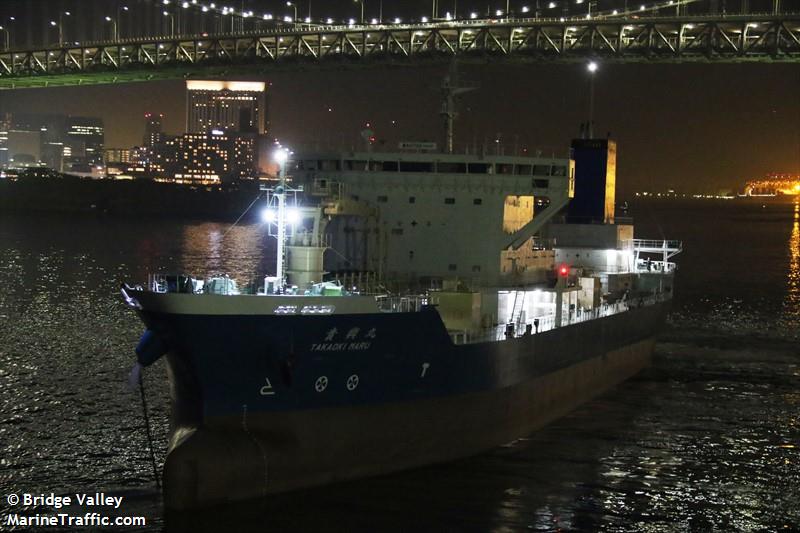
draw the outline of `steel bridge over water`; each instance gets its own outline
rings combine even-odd
[[[664,17],[652,16],[594,19],[511,18],[404,24],[292,25],[264,30],[214,35],[182,35],[77,43],[31,49],[0,52],[0,89],[22,88],[220,76],[260,76],[281,68],[295,68],[385,65],[411,65],[458,56],[460,61],[573,62],[591,59],[613,62],[800,62],[800,13]]]

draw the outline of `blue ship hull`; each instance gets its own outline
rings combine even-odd
[[[387,472],[468,456],[523,436],[632,375],[648,364],[654,336],[665,319],[668,302],[659,303],[535,334],[489,342],[454,345],[435,307],[424,307],[421,312],[275,316],[263,314],[181,314],[140,309],[140,316],[167,357],[173,400],[173,431],[165,467],[165,501],[168,508],[184,509]]]

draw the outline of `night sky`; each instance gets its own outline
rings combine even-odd
[[[605,137],[609,131],[619,144],[618,185],[623,195],[638,190],[714,191],[725,188],[740,189],[745,180],[772,172],[800,172],[800,64],[600,64],[595,86],[595,135]],[[296,71],[281,70],[270,76],[269,116],[272,134],[286,144],[343,139],[354,143],[364,123],[370,121],[377,137],[393,147],[398,140],[441,140],[439,84],[448,66],[425,64],[417,67],[374,67],[344,70],[304,68]],[[578,135],[580,123],[588,118],[588,75],[584,63],[523,65],[500,62],[460,66],[461,78],[481,88],[462,97],[455,143],[473,143],[501,136],[503,143],[541,149],[545,153],[565,154],[571,138]],[[183,81],[104,86],[0,91],[0,111],[55,112],[102,117],[106,124],[106,147],[126,147],[141,144],[145,112],[164,112],[167,133],[181,133],[184,127],[185,95]]]

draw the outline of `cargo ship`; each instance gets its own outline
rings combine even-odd
[[[648,366],[655,337],[669,310],[679,241],[637,239],[631,219],[615,217],[616,144],[610,139],[577,139],[563,158],[440,151],[425,143],[400,145],[395,151],[279,150],[280,180],[264,194],[264,223],[274,230],[278,249],[275,269],[251,284],[225,276],[200,277],[154,274],[142,285],[122,285],[122,296],[147,327],[135,353],[142,367],[166,356],[172,399],[171,436],[163,470],[165,507],[178,511],[401,470],[470,456],[523,437]]]

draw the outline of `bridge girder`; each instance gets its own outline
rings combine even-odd
[[[73,46],[0,52],[0,88],[18,88],[194,77],[234,72],[238,75],[265,73],[277,67],[316,64],[342,64],[407,63],[458,56],[464,59],[492,60],[498,58],[522,62],[580,61],[591,58],[609,61],[688,62],[800,61],[800,15],[730,16],[726,17],[636,18],[559,21],[538,19],[379,26],[326,26],[233,35],[183,36],[82,44]]]

